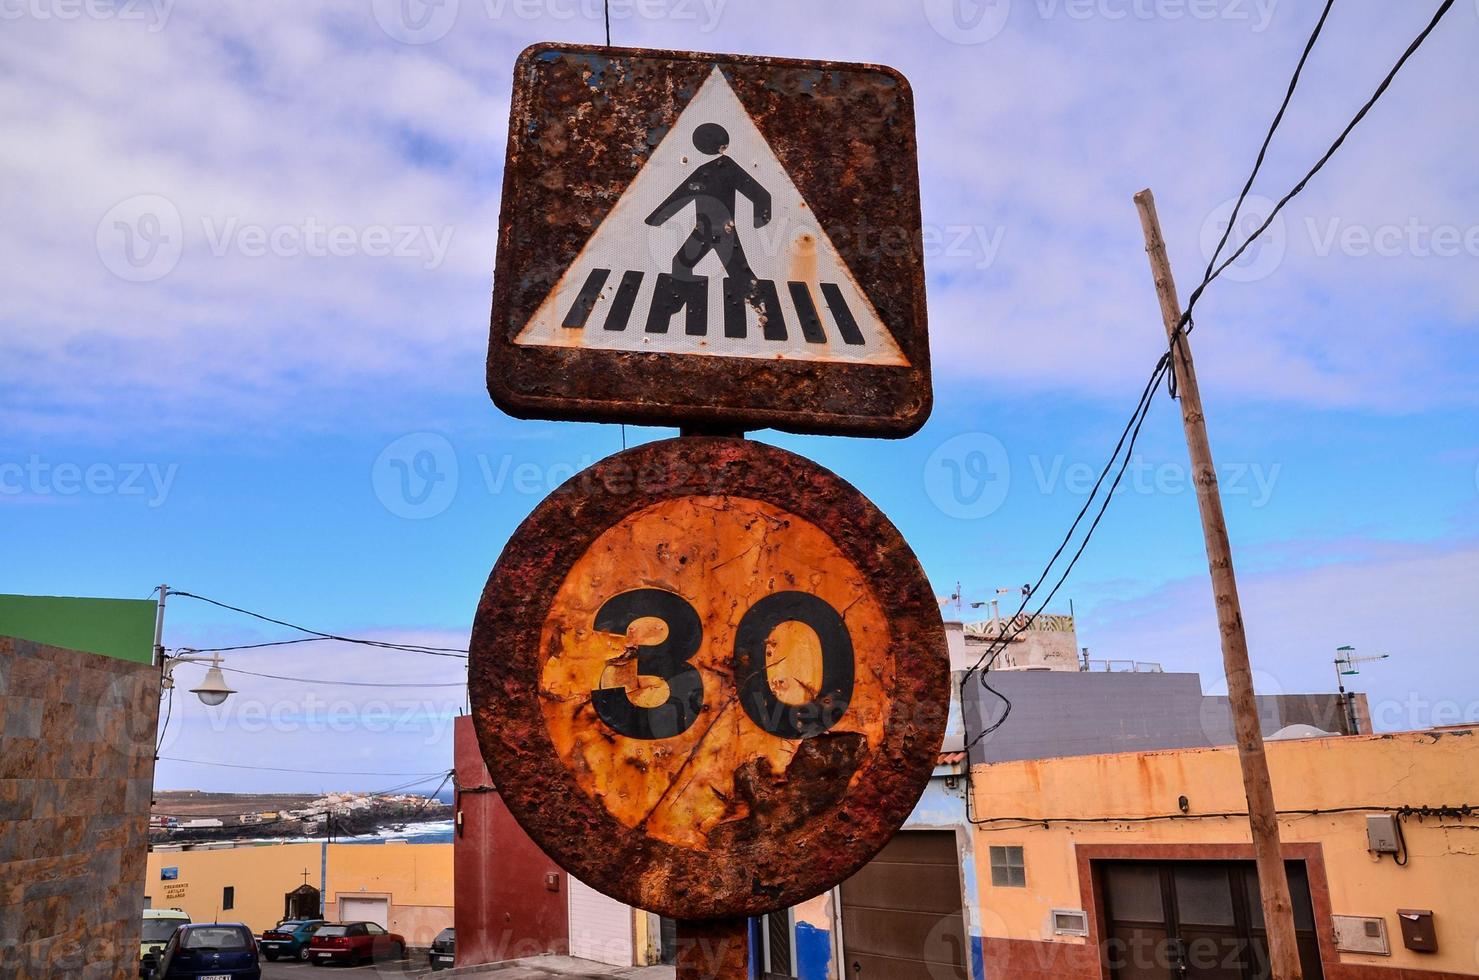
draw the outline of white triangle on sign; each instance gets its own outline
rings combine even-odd
[[[514,341],[523,345],[903,366],[908,360],[720,70],[714,69],[582,250]]]

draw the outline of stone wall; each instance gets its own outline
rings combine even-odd
[[[156,729],[159,705],[159,674],[155,667],[0,636],[0,976],[22,980],[41,977],[130,978],[137,976]]]

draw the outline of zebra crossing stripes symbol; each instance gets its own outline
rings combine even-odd
[[[746,340],[748,331],[747,305],[757,309],[761,335],[765,340],[781,342],[789,340],[787,318],[774,280],[723,278],[723,337]],[[667,334],[675,315],[682,311],[684,332],[693,337],[705,337],[708,332],[709,277],[699,276],[685,278],[658,272],[642,330],[650,334]],[[785,282],[796,325],[806,343],[827,344],[829,335],[809,284],[799,281]],[[624,271],[600,328],[609,331],[625,331],[631,324],[636,298],[645,277],[641,270]],[[819,287],[834,332],[843,344],[865,345],[865,339],[837,283],[823,282]],[[612,275],[611,269],[593,268],[561,324],[568,329],[584,329],[588,324],[597,302]]]
[[[719,68],[714,69],[515,340],[516,344],[679,354],[907,366],[909,361]]]

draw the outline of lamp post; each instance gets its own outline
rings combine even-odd
[[[222,705],[231,694],[237,693],[226,682],[220,667],[221,658],[218,652],[208,657],[185,652],[164,658],[162,687],[165,691],[174,688],[173,670],[175,666],[181,663],[210,663],[211,665],[202,681],[190,690],[204,704],[211,707]]]
[[[1353,646],[1344,645],[1337,648],[1334,663],[1337,678],[1338,696],[1346,717],[1347,734],[1358,734],[1359,726],[1354,703],[1354,697],[1347,694],[1342,677],[1360,674],[1355,665],[1388,659],[1390,655],[1385,653],[1377,655],[1357,655]]]

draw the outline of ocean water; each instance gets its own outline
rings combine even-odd
[[[449,819],[408,824],[401,830],[383,828],[373,833],[356,836],[341,834],[335,837],[335,844],[384,844],[390,842],[402,842],[414,844],[452,843],[454,838],[454,822]],[[301,836],[295,837],[265,839],[262,843],[322,843],[323,836]]]

